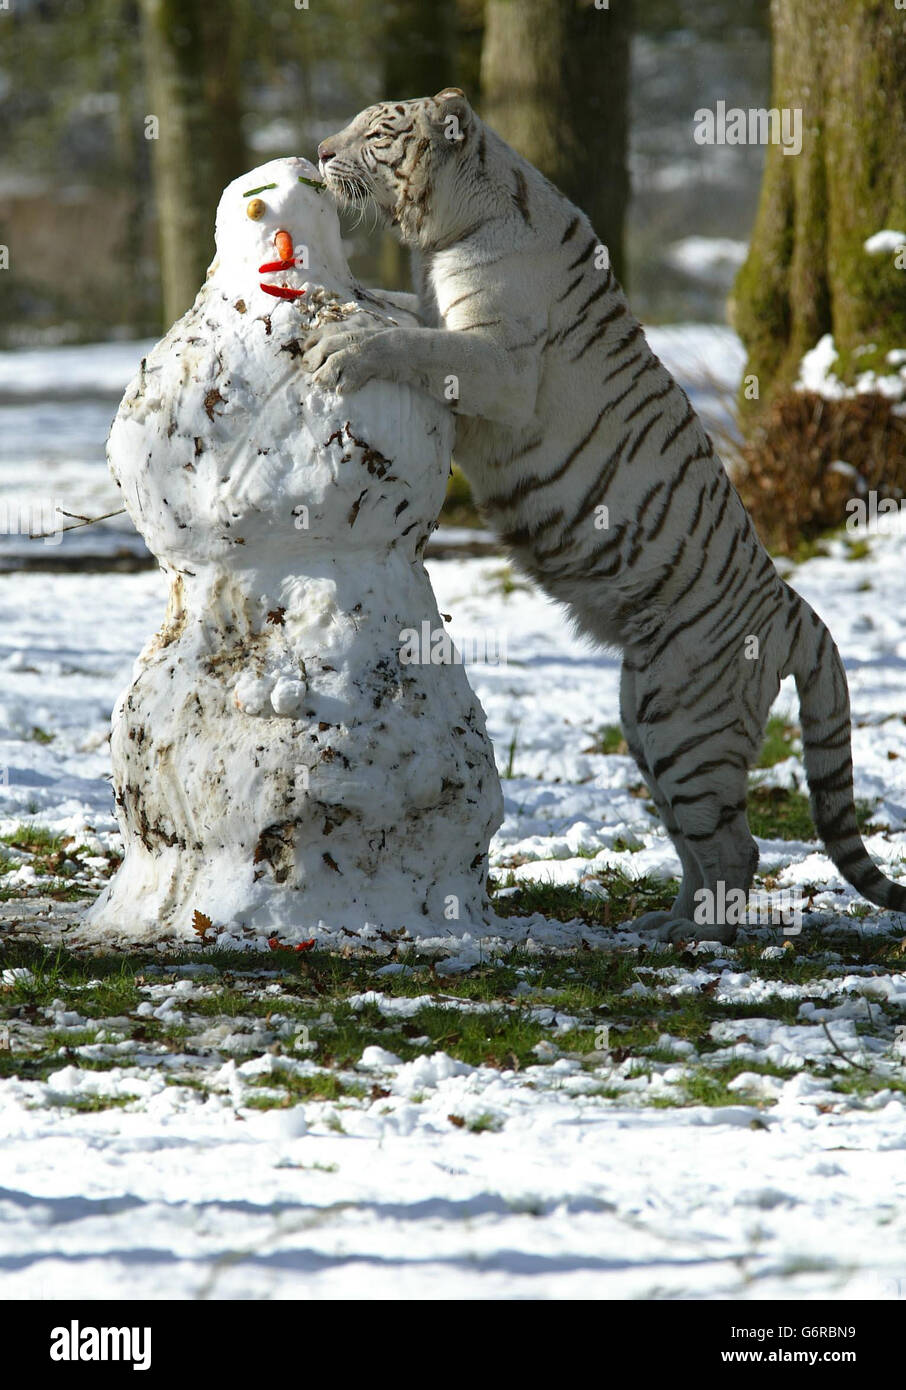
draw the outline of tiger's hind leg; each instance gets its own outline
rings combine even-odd
[[[706,710],[695,714],[675,697],[670,707],[645,697],[646,677],[637,672],[632,701],[636,717],[632,742],[656,801],[683,863],[683,884],[669,914],[648,914],[635,925],[657,930],[661,940],[698,939],[731,942],[740,926],[759,855],[746,818],[748,771],[754,745],[742,718],[708,718]]]
[[[699,940],[713,940],[728,944],[734,940],[739,926],[745,922],[749,894],[759,854],[744,812],[720,824],[712,831],[689,837],[701,870],[703,882],[693,910],[693,920],[677,919],[663,924],[659,930],[660,940],[674,941],[692,936]]]
[[[691,917],[695,901],[694,893],[703,886],[704,880],[697,857],[688,843],[668,801],[653,774],[640,740],[637,713],[636,673],[624,663],[621,673],[620,698],[621,724],[628,747],[651,793],[652,798],[677,852],[682,868],[681,888],[670,910],[647,912],[633,921],[633,927],[639,931],[660,929],[677,920]]]

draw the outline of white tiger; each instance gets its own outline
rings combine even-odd
[[[792,671],[799,691],[805,761],[815,822],[834,864],[865,897],[879,905],[906,911],[906,889],[887,879],[869,859],[854,812],[848,691],[842,662],[828,630],[804,600],[779,577],[686,395],[648,346],[588,219],[478,118],[457,88],[431,98],[373,105],[319,147],[321,173],[334,194],[348,203],[373,204],[418,254],[422,327],[367,332],[326,330],[306,342],[307,362],[322,385],[351,391],[373,376],[420,384],[441,399],[453,396],[458,423],[455,455],[481,506],[521,564],[593,640],[623,650],[620,704],[623,732],[681,859],[684,879],[672,908],[637,920],[667,940],[697,937],[731,941],[737,928],[726,919],[702,926],[692,920],[703,888],[720,904],[748,893],[759,856],[746,819],[747,777],[782,677]]]

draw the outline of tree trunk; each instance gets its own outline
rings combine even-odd
[[[630,0],[613,0],[612,8],[597,8],[591,0],[487,0],[482,65],[482,114],[489,124],[588,214],[599,236],[608,247],[616,275],[623,277],[623,225],[630,190],[626,160],[628,127],[627,114],[631,12]]]
[[[832,370],[846,381],[867,368],[881,368],[888,349],[906,346],[906,276],[891,251],[873,256],[864,250],[865,240],[880,229],[906,230],[906,25],[890,0],[772,0],[774,70],[772,108],[802,109],[802,151],[788,156],[779,144],[768,146],[760,203],[749,251],[736,283],[730,315],[748,350],[747,376],[758,378],[757,408],[744,385],[742,402],[753,415],[795,381],[802,356],[825,334],[832,333],[839,356]]]
[[[116,123],[116,163],[119,185],[128,204],[116,260],[122,271],[117,289],[117,322],[130,326],[134,336],[146,336],[156,327],[159,308],[157,268],[153,263],[150,242],[153,229],[151,200],[147,196],[150,180],[151,142],[144,139],[143,119],[146,103],[143,85],[140,27],[138,10],[127,4],[121,12],[126,37],[115,53],[115,84],[118,100]]]
[[[168,326],[191,305],[212,258],[214,217],[222,188],[242,171],[246,164],[241,132],[240,77],[241,30],[232,0],[215,7],[202,0],[141,0],[149,105],[159,124],[155,139],[152,126],[152,161],[159,232],[164,320]]]
[[[391,0],[383,6],[381,46],[383,92],[385,99],[394,101],[433,95],[453,82],[452,74],[456,12],[452,0]],[[405,289],[409,282],[409,255],[392,234],[386,231],[381,240],[380,252],[379,283],[387,289]]]

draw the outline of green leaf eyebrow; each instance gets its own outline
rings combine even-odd
[[[243,197],[250,197],[269,189],[276,188],[277,184],[273,182],[252,189],[247,191],[242,194]]]
[[[326,188],[326,184],[303,176],[298,176],[298,181],[308,186],[313,187],[316,191],[321,192]]]

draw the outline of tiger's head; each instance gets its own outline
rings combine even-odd
[[[447,88],[433,97],[377,104],[362,111],[342,131],[322,141],[318,147],[320,169],[326,184],[340,202],[363,209],[372,206],[383,220],[398,229],[404,243],[425,247],[456,234],[471,220],[470,207],[475,158],[484,159],[486,132],[459,88]]]

